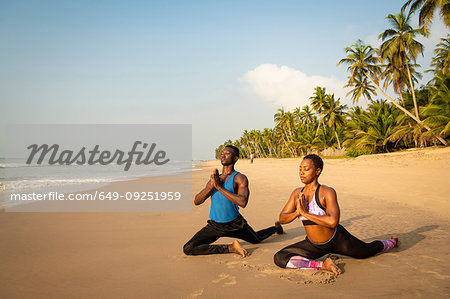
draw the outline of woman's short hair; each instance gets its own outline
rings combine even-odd
[[[308,159],[310,159],[313,163],[316,169],[319,168],[323,170],[323,161],[318,155],[314,154],[307,154],[303,159],[303,160]]]

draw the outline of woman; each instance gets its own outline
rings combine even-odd
[[[323,161],[318,155],[306,155],[300,165],[299,173],[301,181],[306,185],[302,188],[298,188],[293,191],[287,203],[280,214],[279,220],[280,224],[287,224],[298,218],[302,220],[306,233],[306,239],[286,247],[275,254],[274,259],[275,264],[283,268],[321,269],[330,271],[338,275],[341,271],[330,258],[320,261],[315,260],[329,253],[333,253],[345,255],[360,259],[372,256],[380,252],[384,252],[397,246],[398,240],[397,236],[392,236],[390,240],[383,240],[366,243],[351,235],[344,227],[339,224],[340,211],[335,190],[330,187],[319,185],[318,179],[323,169]]]

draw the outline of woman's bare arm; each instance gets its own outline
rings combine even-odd
[[[334,189],[330,187],[325,187],[324,185],[323,190],[325,199],[326,207],[326,215],[320,215],[322,216],[312,214],[307,211],[307,204],[301,204],[301,208],[300,211],[301,215],[310,220],[320,225],[331,228],[335,228],[339,224],[340,212],[339,206],[337,200],[337,195]],[[302,199],[306,201],[306,198]]]
[[[296,188],[292,193],[288,201],[282,210],[279,217],[279,222],[282,224],[286,224],[291,222],[300,216],[300,210],[298,197],[301,192],[300,193],[301,188]]]

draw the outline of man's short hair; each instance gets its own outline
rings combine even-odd
[[[232,148],[234,151],[237,157],[240,157],[240,153],[239,148],[235,147],[237,146],[230,145],[226,145],[225,148]]]

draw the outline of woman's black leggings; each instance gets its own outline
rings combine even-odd
[[[280,267],[285,268],[291,257],[296,256],[301,256],[310,259],[317,259],[329,253],[333,253],[350,256],[355,258],[362,259],[372,256],[382,251],[384,247],[383,243],[380,241],[374,241],[370,243],[365,243],[352,235],[342,226],[339,224],[334,235],[328,242],[319,244],[311,242],[308,238],[304,240],[286,247],[277,252],[274,257],[274,263]]]

